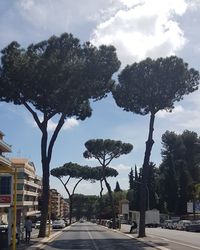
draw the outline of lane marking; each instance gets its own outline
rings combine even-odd
[[[92,236],[90,232],[89,231],[88,229],[87,231],[88,233],[90,238],[92,241],[93,245],[95,249],[95,250],[99,250],[98,246],[96,245],[95,241]]]

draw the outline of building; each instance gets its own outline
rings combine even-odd
[[[40,216],[40,212],[38,209],[38,198],[41,194],[42,184],[42,178],[36,175],[36,170],[33,162],[31,162],[27,159],[23,158],[12,158],[11,161],[14,168],[17,168],[17,221],[21,223],[22,217],[24,221],[25,216],[35,217],[39,217]]]
[[[59,192],[55,189],[50,189],[50,193],[51,207],[51,217],[53,220],[59,218],[64,218],[68,216],[69,212],[69,205],[64,199]]]
[[[68,202],[64,200],[63,205],[63,218],[67,218],[69,215],[69,203]]]
[[[9,145],[3,140],[4,135],[0,130],[0,222],[7,223],[8,223],[7,218],[7,209],[11,206],[12,200],[12,194],[13,196],[12,187],[12,175],[7,173],[7,172],[11,172],[13,171],[11,161],[7,158],[6,158],[5,154],[11,152],[11,146]]]
[[[60,216],[60,202],[61,196],[57,191],[56,189],[50,189],[50,193],[51,209],[51,216],[53,220],[59,218]]]
[[[11,167],[11,161],[7,158],[6,158],[4,154],[6,153],[10,153],[11,151],[11,146],[9,145],[3,140],[4,135],[0,130],[0,168],[3,169],[1,168],[8,166],[6,167]]]

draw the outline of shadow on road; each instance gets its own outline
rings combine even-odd
[[[117,238],[119,239],[93,239],[93,241],[92,241],[88,239],[82,239],[76,240],[78,239],[64,240],[66,239],[58,240],[54,240],[53,242],[47,243],[47,246],[50,246],[51,248],[60,249],[67,249],[65,250],[72,249],[81,249],[96,250],[94,249],[103,250],[107,249],[112,250],[128,250],[132,249],[137,250],[142,250],[147,249],[147,245],[146,245],[142,242],[138,241],[134,239],[123,239]]]

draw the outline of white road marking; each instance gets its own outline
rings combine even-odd
[[[90,232],[87,230],[88,233],[90,238],[92,241],[93,245],[95,249],[95,250],[99,250],[99,249],[94,240]]]

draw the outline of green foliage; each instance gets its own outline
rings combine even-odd
[[[182,59],[175,56],[164,58],[159,58],[155,60],[148,58],[138,63],[126,66],[119,75],[119,84],[117,84],[113,90],[113,96],[118,106],[123,108],[125,111],[129,111],[143,115],[150,113],[154,114],[160,110],[172,110],[175,101],[180,101],[183,97],[183,95],[188,94],[196,90],[199,83],[199,74],[196,70],[188,68],[188,64],[184,63]]]
[[[75,163],[69,162],[70,163],[65,163],[64,165],[57,168],[52,169],[51,171],[51,175],[55,176],[53,177],[61,178],[65,176],[68,176],[72,178],[81,178],[85,180],[87,180],[91,178],[91,168],[87,166],[81,166]]]
[[[133,189],[134,187],[134,175],[132,167],[131,170],[128,176],[129,178],[129,190]]]
[[[120,187],[118,180],[116,183],[116,188],[115,186],[114,192],[121,192],[122,191]]]
[[[128,154],[132,150],[133,146],[131,144],[127,143],[122,143],[121,141],[117,141],[108,139],[105,140],[101,139],[91,139],[93,140],[88,140],[85,144],[86,149],[88,149],[82,154],[86,158],[93,158],[93,157],[98,160],[98,161],[102,167],[102,180],[104,181],[107,188],[110,201],[111,208],[112,210],[113,228],[117,227],[116,226],[116,216],[113,198],[112,191],[110,185],[107,180],[105,172],[107,167],[114,158],[117,158],[124,154]],[[102,208],[102,201],[100,201],[100,204]]]
[[[188,64],[184,63],[182,59],[175,56],[164,58],[159,58],[155,60],[148,58],[138,63],[134,63],[131,65],[126,66],[118,76],[119,84],[115,85],[112,91],[113,96],[117,105],[127,111],[142,115],[150,114],[149,130],[148,135],[148,141],[147,139],[143,164],[142,177],[142,181],[140,197],[140,216],[139,237],[145,237],[145,216],[146,194],[145,188],[147,183],[149,162],[152,148],[154,143],[153,138],[155,115],[158,111],[163,110],[171,111],[174,107],[174,102],[179,101],[184,98],[183,96],[197,90],[199,82],[199,72],[193,69],[188,69]]]
[[[100,99],[106,96],[113,84],[111,77],[114,72],[118,70],[120,64],[116,55],[115,48],[111,46],[102,46],[98,49],[87,42],[81,45],[78,39],[71,34],[64,33],[60,37],[52,36],[47,40],[36,44],[32,44],[26,49],[21,48],[17,42],[13,42],[3,49],[1,61],[2,63],[0,79],[2,88],[1,100],[18,104],[24,104],[24,102],[29,102],[37,109],[49,116],[55,113],[64,113],[68,117],[75,116],[79,119],[84,119],[91,115],[91,109],[89,103],[89,98]]]
[[[75,194],[73,198],[73,209],[72,214],[74,218],[75,216],[77,220],[84,217],[85,218],[88,220],[93,219],[91,218],[96,218],[98,214],[97,215],[96,205],[98,201],[98,197],[93,195],[87,195],[79,194]]]
[[[14,41],[1,51],[0,80],[0,101],[11,102],[18,105],[23,105],[32,115],[38,127],[42,131],[41,146],[41,158],[43,173],[43,189],[44,201],[42,205],[41,228],[38,236],[45,237],[48,208],[47,206],[49,197],[48,191],[49,187],[49,173],[53,147],[60,131],[64,123],[65,119],[72,117],[83,120],[91,116],[92,110],[90,106],[90,99],[98,100],[106,96],[112,87],[114,83],[112,76],[119,68],[120,64],[113,46],[107,46],[103,45],[97,48],[87,42],[81,45],[78,39],[71,34],[64,33],[59,37],[53,36],[46,40],[36,44],[31,44],[27,49],[23,49],[18,43]],[[48,122],[54,117],[59,121],[50,138],[47,130]]]
[[[91,169],[91,179],[95,181],[96,179],[97,181],[100,180],[98,181],[102,180],[104,175],[102,175],[105,174],[105,177],[116,177],[118,174],[117,170],[109,167],[106,167],[105,171],[104,172],[103,174],[103,171],[103,170],[101,166],[96,167],[92,168]]]
[[[200,142],[200,139],[196,133],[191,131],[186,130],[181,134],[176,134],[176,133],[167,131],[163,134],[162,139],[163,148],[162,153],[163,160],[160,166],[160,195],[162,202],[167,204],[168,211],[178,214],[185,214],[187,211],[187,202],[193,199],[194,195],[193,189],[196,183],[200,183],[200,150],[199,146]]]
[[[87,158],[93,158],[93,157],[99,161],[101,165],[108,165],[111,161],[112,159],[120,157],[121,155],[130,153],[133,148],[133,146],[129,143],[122,143],[121,141],[117,141],[108,139],[105,140],[101,139],[93,139],[88,141],[84,144],[87,149],[83,154],[84,157]],[[106,164],[105,162],[106,160]]]

